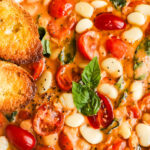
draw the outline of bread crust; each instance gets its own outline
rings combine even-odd
[[[14,64],[8,62],[2,61],[0,61],[0,84],[1,82],[0,91],[0,111],[3,112],[11,112],[17,109],[22,106],[24,106],[29,103],[30,100],[34,98],[35,93],[36,89],[36,86],[31,75],[25,70],[22,68]]]
[[[0,58],[17,64],[27,64],[32,63],[38,61],[42,58],[42,54],[43,50],[41,42],[39,38],[38,30],[37,27],[29,13],[25,11],[22,7],[15,3],[14,3],[10,0],[3,0],[1,1],[0,2],[0,21],[1,19],[0,26]]]

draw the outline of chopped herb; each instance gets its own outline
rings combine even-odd
[[[146,77],[146,75],[144,74],[136,78],[133,79],[137,80],[144,80]]]
[[[121,9],[125,6],[127,1],[125,0],[110,0],[116,9],[120,10]]]
[[[99,83],[100,77],[100,69],[99,67],[97,58],[95,57],[87,66],[83,72],[82,77],[82,81],[79,83],[77,83],[73,82],[73,85],[72,90],[74,103],[79,112],[87,116],[96,115],[100,107],[100,99],[94,91],[94,89],[97,85]],[[88,74],[88,79],[87,77]]]
[[[63,64],[67,64],[73,61],[74,58],[76,53],[76,42],[75,38],[73,38],[68,45],[65,46],[60,53],[58,57],[59,57],[59,59]]]
[[[106,134],[110,134],[111,133],[113,129],[117,128],[120,124],[118,120],[115,118],[110,125],[106,128],[101,129],[101,131],[102,131]]]
[[[148,56],[149,54],[150,56],[150,39],[146,38],[145,41],[145,50]]]
[[[117,82],[116,84],[115,84],[118,89],[123,89],[124,87],[124,80],[122,75]]]
[[[12,112],[9,116],[7,113],[6,117],[9,122],[12,122],[17,114],[17,111]]]
[[[134,68],[133,69],[135,70],[142,66],[143,62],[141,61],[135,60],[134,63]]]
[[[36,22],[38,25],[39,19],[41,16],[39,13],[36,18]]]
[[[40,28],[39,26],[38,31],[40,38],[40,40],[42,40],[46,33],[46,32],[45,28],[41,27]]]
[[[43,53],[43,54],[45,57],[49,57],[51,53],[50,48],[50,44],[49,40],[42,39]]]
[[[99,83],[101,77],[100,76],[100,71],[98,62],[97,58],[94,58],[93,61],[90,62],[89,65],[86,66],[82,74],[82,80],[88,87],[93,88],[97,87],[97,86]]]
[[[115,108],[119,107],[121,104],[121,103],[125,102],[128,95],[128,94],[127,90],[125,90],[122,95],[119,99],[120,100],[116,101],[115,106]]]

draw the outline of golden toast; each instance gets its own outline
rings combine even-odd
[[[3,112],[11,112],[20,107],[25,105],[34,97],[36,88],[35,84],[30,74],[22,68],[14,64],[3,61],[0,61],[0,111]]]
[[[41,42],[40,43],[37,27],[34,22],[30,15],[20,6],[19,5],[14,3],[10,0],[4,0],[0,1],[0,58],[4,60],[10,61],[17,64],[26,64],[41,60],[43,50]]]

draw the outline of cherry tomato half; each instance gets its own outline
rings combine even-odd
[[[52,37],[54,37],[58,39],[65,39],[70,35],[71,31],[74,27],[76,23],[76,16],[74,15],[72,16],[68,16],[67,18],[59,19],[51,19],[49,23],[48,24],[47,29],[49,33]]]
[[[61,149],[62,150],[73,150],[73,145],[71,141],[68,136],[63,132],[65,131],[62,131],[59,136],[59,145]]]
[[[32,66],[30,67],[33,71],[33,74],[32,75],[34,80],[36,80],[40,77],[43,72],[45,68],[45,58],[43,58],[38,62],[36,62],[30,65]]]
[[[100,30],[117,30],[124,29],[126,26],[126,24],[124,20],[119,17],[114,15],[111,13],[102,13],[98,15],[97,15],[94,22],[96,28],[98,28]]]
[[[125,43],[120,39],[118,39],[114,37],[112,38],[107,40],[106,43],[106,47],[107,51],[111,52],[111,54],[115,57],[119,59],[123,58],[125,55],[127,50],[127,46],[126,43]]]
[[[72,87],[72,81],[78,82],[80,78],[80,72],[78,68],[73,64],[67,64],[69,65],[60,66],[60,67],[57,72],[56,76],[56,80],[59,87],[61,89],[65,91],[69,91]]]
[[[36,141],[33,135],[27,131],[17,126],[13,125],[8,125],[6,128],[6,136],[10,142],[11,143],[19,150],[31,150],[35,147],[36,143]]]
[[[96,51],[98,49],[100,37],[99,33],[94,31],[89,31],[87,32],[86,32],[80,35],[80,36],[77,42],[77,45],[80,52],[86,59],[91,60],[95,57]]]
[[[61,18],[61,17],[69,15],[72,11],[74,6],[74,0],[52,0],[52,1],[49,6],[49,12],[51,16],[57,18]]]
[[[99,96],[101,100],[101,106],[99,111],[97,115],[92,116],[88,117],[88,119],[90,123],[90,124],[93,128],[97,129],[101,127],[102,128],[107,128],[112,122],[114,117],[113,112],[113,108],[110,100],[106,97],[98,93]]]
[[[44,136],[54,133],[59,132],[63,126],[64,122],[64,118],[63,113],[59,112],[61,111],[55,110],[54,110],[55,108],[48,104],[45,104],[41,106],[37,111],[37,112],[34,117],[33,122],[33,128],[35,132],[39,135]]]
[[[25,110],[21,110],[18,115],[18,118],[22,120],[26,120],[31,118],[31,116],[30,112],[29,112]]]

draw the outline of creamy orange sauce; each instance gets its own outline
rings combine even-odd
[[[56,82],[55,78],[57,69],[60,65],[60,61],[58,59],[58,55],[66,43],[62,41],[60,41],[56,38],[51,37],[47,31],[46,35],[46,39],[50,39],[51,54],[50,58],[46,58],[46,70],[48,70],[52,73],[53,77],[52,86],[45,94],[41,95],[37,93],[33,101],[28,105],[24,108],[29,111],[33,116],[39,106],[46,102],[52,101],[57,107],[62,107],[59,100],[60,95],[64,92],[59,89]],[[111,134],[107,135],[104,134],[104,138],[102,142],[96,145],[92,145],[85,141],[79,132],[78,128],[70,128],[65,125],[65,130],[67,130],[70,135],[71,140],[73,143],[75,150],[96,150],[96,148],[99,150],[107,150],[108,147],[113,144],[115,140],[121,138],[118,132],[118,128],[114,129]],[[47,29],[47,25],[52,18],[48,12],[48,6],[51,0],[24,0],[21,4],[33,17],[38,26],[41,26]],[[130,85],[133,80],[133,60],[135,49],[139,45],[140,41],[135,42],[134,44],[130,44],[126,41],[124,41],[128,46],[129,50],[127,51],[125,59],[121,60],[123,66],[124,72],[123,76],[126,83],[125,87],[128,89]],[[114,36],[118,36],[122,37],[124,30],[114,31],[100,31],[94,27],[90,30],[98,31],[100,35],[100,45],[97,51],[97,55],[99,59],[99,63],[101,68],[101,62],[108,57],[113,56],[107,52],[103,51],[103,46],[105,50],[105,45],[106,39],[112,35]],[[121,120],[127,120],[131,127],[131,134],[135,133],[135,125],[139,122],[141,122],[141,119],[134,119],[129,117],[127,111],[127,106],[132,104],[136,104],[138,102],[133,101],[129,95],[125,103],[125,104],[117,108],[114,108],[114,114],[115,118],[119,118]],[[112,9],[113,14],[121,17],[126,20],[128,14],[134,10],[128,9],[126,5],[122,13],[116,10],[108,0],[108,5],[107,7],[95,10],[91,20],[94,20],[95,16],[100,13],[104,12],[108,12],[109,9]],[[75,64],[83,69],[89,62],[77,51],[76,56],[74,62]],[[102,78],[98,86],[105,82],[104,77],[110,77],[114,82],[107,81],[112,84],[117,82],[117,80],[112,78],[109,74],[105,74],[103,70],[101,69],[102,74]],[[147,23],[140,27],[144,33],[150,21],[150,18],[148,18]],[[37,144],[43,144],[42,138],[35,134],[37,138]],[[75,112],[78,110],[69,111],[64,109],[64,115],[66,116],[74,111]],[[149,92],[147,89],[147,81],[143,81],[145,90],[145,94]],[[117,99],[111,101],[115,107],[115,101],[118,101],[122,92],[121,90]],[[59,146],[57,140],[54,146],[55,150],[60,150]],[[127,144],[125,150],[130,150],[128,142],[130,140],[126,140]],[[127,24],[126,31],[132,26],[129,24]],[[82,18],[77,15],[77,22]],[[90,3],[92,0],[82,0]],[[37,15],[41,15],[40,16],[37,22]],[[77,4],[81,0],[75,0]],[[16,121],[17,124],[20,124],[20,121]],[[147,150],[150,148],[142,148],[142,150],[147,149]],[[80,37],[77,33],[76,38]],[[146,3],[150,3],[149,0],[147,0]],[[85,116],[86,124],[88,122]],[[63,24],[67,23],[62,21],[62,25]],[[73,32],[69,34],[72,36]],[[128,4],[131,0],[128,0]],[[74,11],[72,14],[76,13]]]

